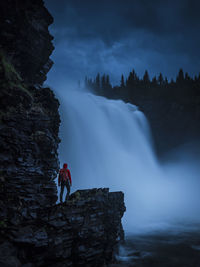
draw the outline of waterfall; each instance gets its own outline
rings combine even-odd
[[[97,187],[109,187],[111,191],[123,191],[125,194],[125,201],[127,209],[124,219],[124,226],[127,231],[132,231],[152,225],[160,224],[165,224],[174,219],[180,221],[187,218],[194,218],[198,211],[199,215],[199,204],[191,209],[192,204],[197,202],[199,191],[197,189],[197,179],[192,183],[185,174],[188,173],[188,169],[182,165],[177,167],[172,164],[161,166],[156,157],[153,150],[152,139],[148,122],[143,113],[135,105],[127,104],[120,100],[109,100],[103,97],[92,95],[91,93],[74,91],[60,94],[59,97],[61,104],[61,116],[62,120],[60,136],[62,141],[60,147],[60,159],[61,163],[68,162],[72,175],[73,190]]]

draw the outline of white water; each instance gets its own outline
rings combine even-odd
[[[111,191],[123,191],[125,194],[125,201],[127,210],[123,220],[124,228],[128,231],[139,231],[144,228],[167,227],[172,221],[181,222],[190,222],[199,218],[200,211],[198,170],[187,164],[179,163],[169,163],[162,167],[157,160],[153,151],[150,132],[147,120],[143,114],[134,106],[130,104],[126,104],[122,101],[110,100],[87,93],[79,92],[69,92],[60,96],[61,108],[61,115],[62,113],[60,156],[61,163],[67,162],[72,174],[73,190],[97,187],[109,187]]]

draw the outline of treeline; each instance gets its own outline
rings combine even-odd
[[[151,80],[147,70],[145,72],[143,78],[139,78],[135,71],[130,72],[129,76],[126,79],[123,74],[121,77],[120,85],[116,86],[111,86],[109,75],[101,75],[98,73],[94,79],[89,78],[85,77],[85,86],[90,89],[96,94],[110,98],[118,99],[122,99],[129,102],[136,103],[145,100],[151,100],[153,99],[169,101],[188,101],[192,100],[195,101],[199,100],[200,94],[200,73],[198,76],[190,77],[188,73],[184,73],[182,69],[180,69],[177,76],[175,80],[171,79],[170,81],[160,73],[157,78],[155,75]]]

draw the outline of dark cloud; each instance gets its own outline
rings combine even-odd
[[[152,1],[146,0],[103,0],[99,1],[89,0],[46,0],[45,4],[54,18],[54,23],[51,27],[51,31],[55,38],[54,42],[56,49],[52,57],[55,63],[54,69],[50,72],[49,77],[51,83],[54,77],[64,77],[69,81],[76,81],[79,79],[83,79],[85,75],[93,76],[98,72],[108,72],[115,83],[123,72],[127,75],[133,67],[141,77],[147,68],[152,76],[160,72],[169,77],[174,77],[177,73],[179,68],[182,67],[192,75],[200,71],[199,49],[200,45],[200,37],[199,33],[200,25],[200,18],[199,13],[200,1],[192,0],[156,0]]]

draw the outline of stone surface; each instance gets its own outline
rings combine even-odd
[[[26,201],[30,208],[35,208],[43,204],[44,206],[54,204],[57,199],[57,190],[54,181],[59,166],[57,150],[59,141],[58,134],[60,119],[58,112],[59,103],[50,89],[44,88],[38,90],[33,87],[29,87],[22,82],[10,63],[6,61],[5,57],[1,52],[0,73],[1,78],[0,83],[1,88],[0,95],[2,102],[0,109],[0,117],[1,121],[0,130],[0,142],[1,186],[0,191],[5,193],[7,197],[1,194],[0,198],[3,202],[8,201],[13,203]]]
[[[61,205],[60,204],[45,208],[41,207],[35,210],[36,215],[33,219],[24,214],[25,204],[15,212],[19,219],[14,223],[7,217],[5,224],[1,223],[0,230],[2,243],[0,247],[0,263],[10,266],[15,259],[15,266],[22,266],[19,264],[32,264],[32,266],[103,266],[111,261],[114,257],[115,251],[120,240],[123,240],[124,234],[121,223],[121,219],[125,210],[124,201],[124,196],[122,192],[116,192],[110,193],[108,188],[101,189],[79,190],[72,194],[68,202]],[[6,249],[6,254],[2,252]],[[26,209],[29,211],[28,204]]]
[[[0,2],[0,97],[1,101],[0,110],[0,163],[1,167],[0,174],[0,266],[5,267],[22,266],[26,267],[41,266],[104,266],[113,259],[117,245],[124,235],[121,223],[121,219],[125,210],[123,192],[110,193],[108,189],[102,189],[80,190],[71,195],[67,204],[56,204],[57,198],[57,188],[54,181],[57,175],[59,164],[57,149],[60,141],[58,136],[60,120],[58,111],[59,103],[54,94],[49,88],[43,88],[37,85],[42,83],[49,65],[49,56],[52,50],[51,37],[48,31],[48,25],[52,22],[52,18],[44,7],[42,0],[5,0]]]
[[[54,38],[49,34],[48,27],[53,21],[52,17],[44,6],[43,1],[39,0],[2,0],[0,3],[0,46],[6,53],[23,79],[29,84],[42,84],[45,79],[47,73],[52,66],[52,62],[49,57],[54,48],[51,41]]]

